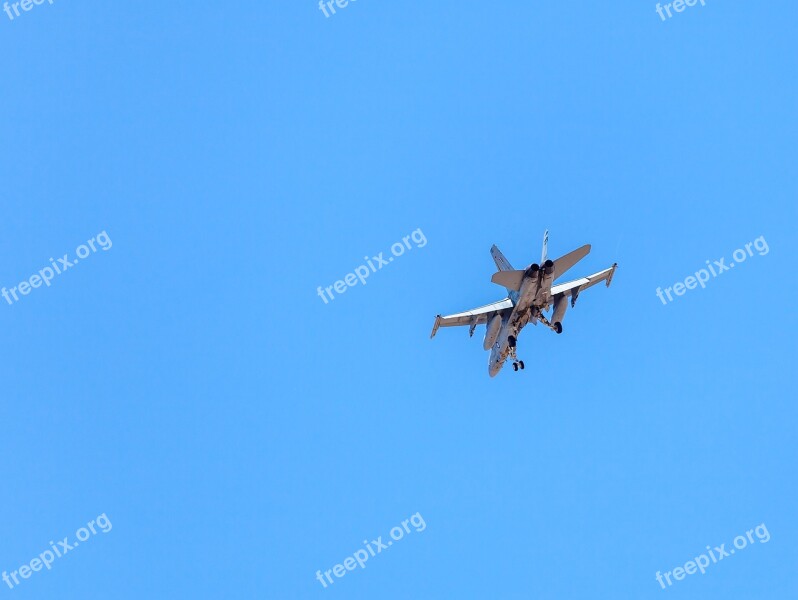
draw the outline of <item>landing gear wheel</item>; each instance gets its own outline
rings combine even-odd
[[[518,365],[521,370],[522,370],[526,367],[525,366],[523,361],[519,361]]]
[[[555,322],[554,325],[554,330],[555,330],[557,334],[561,334],[563,329],[562,326],[563,325],[559,322]]]
[[[513,363],[513,369],[514,371],[518,371],[518,363]]]

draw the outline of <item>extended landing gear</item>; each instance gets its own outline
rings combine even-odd
[[[508,343],[510,351],[510,356],[513,360],[513,370],[518,372],[519,368],[522,370],[526,367],[525,366],[523,361],[517,359],[516,351],[517,341],[516,336],[508,336]]]
[[[561,322],[555,322],[553,325],[541,312],[538,316],[539,320],[545,325],[554,331],[558,334],[561,334],[563,329]]]

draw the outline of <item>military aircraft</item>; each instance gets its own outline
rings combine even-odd
[[[437,315],[430,337],[434,337],[439,327],[469,326],[469,335],[472,337],[477,325],[486,324],[486,330],[483,345],[484,350],[492,349],[487,369],[492,378],[501,370],[508,357],[512,358],[514,370],[524,369],[524,362],[518,359],[516,352],[517,338],[522,328],[530,322],[536,325],[538,321],[557,333],[562,333],[562,323],[569,299],[572,308],[582,291],[602,281],[609,287],[617,266],[615,262],[610,268],[566,283],[554,284],[556,280],[590,252],[591,246],[587,244],[553,261],[547,256],[548,230],[544,234],[542,254],[540,264],[532,264],[524,270],[515,270],[494,244],[490,251],[499,271],[492,276],[491,281],[506,288],[508,295],[505,299],[476,309],[445,316]],[[553,305],[553,313],[550,319],[544,315]]]

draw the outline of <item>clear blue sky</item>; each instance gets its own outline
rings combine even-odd
[[[273,2],[55,2],[0,20],[2,234],[0,284],[9,290],[104,231],[112,243],[10,304],[0,297],[2,347],[0,571],[12,572],[104,512],[113,525],[10,589],[0,580],[0,598],[778,598],[798,596],[795,403],[796,47],[794,2],[737,3],[708,0],[662,21],[653,2],[393,2],[358,0],[326,18],[313,0]],[[516,267],[538,260],[546,227],[553,257],[590,242],[593,252],[570,273],[578,277],[620,263],[613,285],[586,291],[565,318],[563,335],[529,326],[518,339],[527,370],[489,378],[481,334],[447,328],[428,340],[435,314],[456,312],[501,299],[488,249],[495,242]],[[663,589],[654,578],[764,523],[771,537]],[[770,248],[664,306],[655,294],[762,236]],[[418,228],[427,239],[326,305],[316,294]],[[426,524],[324,589],[317,577],[418,512]]]

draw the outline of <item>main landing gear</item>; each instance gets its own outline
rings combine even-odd
[[[545,325],[554,331],[558,334],[561,334],[563,329],[561,322],[556,322],[552,324],[541,312],[538,316],[539,320]]]
[[[508,343],[510,351],[510,356],[513,360],[513,370],[518,372],[519,368],[522,370],[526,367],[525,366],[523,361],[517,359],[516,351],[517,339],[513,336],[508,336]]]

